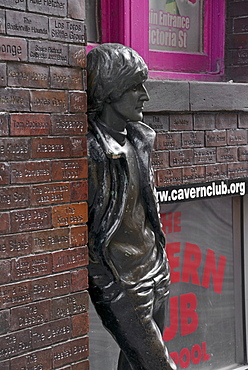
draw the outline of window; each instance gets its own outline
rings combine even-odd
[[[151,78],[193,79],[214,81],[222,80],[224,64],[224,35],[225,13],[225,0],[119,0],[101,0],[101,31],[102,37],[100,42],[119,42],[135,49],[141,54],[149,66]],[[87,0],[86,7],[90,8],[91,1]],[[100,2],[95,0],[91,3]]]

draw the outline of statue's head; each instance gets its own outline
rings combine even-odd
[[[136,85],[142,83],[147,79],[148,73],[148,68],[141,56],[137,52],[130,48],[117,43],[107,43],[94,48],[88,53],[87,60],[88,82],[88,112],[91,113],[100,114],[106,101],[118,101],[125,91]]]

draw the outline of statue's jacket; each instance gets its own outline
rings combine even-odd
[[[94,271],[97,266],[104,266],[114,277],[118,281],[120,277],[114,265],[109,256],[108,249],[109,242],[121,223],[126,204],[129,181],[129,171],[126,157],[121,146],[97,120],[89,120],[88,149],[89,163],[88,161],[89,175],[89,220],[88,224],[89,228],[89,254],[90,258],[89,269],[89,274],[91,277],[91,265]],[[156,199],[150,158],[155,138],[155,131],[142,122],[129,122],[126,127],[127,133],[127,138],[133,146],[136,155],[139,170],[141,191],[144,202],[145,211],[155,234],[156,242],[160,254],[161,260],[168,268],[167,257],[164,249],[165,245],[165,237],[161,227],[158,211],[158,205]]]

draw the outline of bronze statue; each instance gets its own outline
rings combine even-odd
[[[104,44],[91,50],[88,56],[88,104],[89,126],[88,142],[89,156],[89,251],[90,255],[89,272],[89,290],[92,301],[105,327],[112,335],[121,349],[118,365],[118,370],[175,370],[176,366],[170,357],[162,339],[168,299],[170,278],[168,263],[164,248],[165,238],[161,228],[154,191],[150,160],[155,134],[153,130],[142,122],[144,102],[150,99],[143,83],[147,80],[148,70],[144,61],[134,50],[119,44]]]

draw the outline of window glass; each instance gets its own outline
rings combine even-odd
[[[87,38],[89,42],[100,43],[101,41],[101,12],[100,8],[101,4],[100,5],[101,0],[86,0],[85,4],[86,8],[86,16],[87,34]]]
[[[149,46],[150,50],[178,51],[185,52],[203,52],[203,0],[149,0]]]

